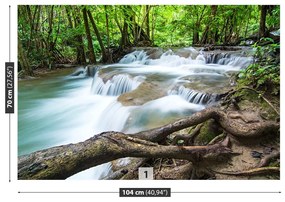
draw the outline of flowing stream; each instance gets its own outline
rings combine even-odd
[[[97,68],[93,67],[93,77],[87,76],[90,66],[76,70],[79,74],[72,74],[73,70],[69,69],[46,75],[42,78],[31,80],[19,81],[18,106],[18,155],[28,154],[34,151],[62,144],[74,143],[85,140],[96,134],[106,131],[121,131],[129,134],[159,126],[192,114],[216,103],[224,92],[233,85],[231,77],[242,68],[246,68],[252,61],[252,57],[246,57],[239,52],[206,54],[191,48],[185,48],[181,50],[188,54],[183,56],[169,50],[153,60],[145,51],[135,51],[127,55],[118,63]],[[68,179],[101,179],[111,172],[111,164],[107,163],[79,173]]]

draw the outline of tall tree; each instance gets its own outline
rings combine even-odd
[[[193,6],[189,8],[193,8],[188,12],[191,12],[191,15],[190,15],[194,21],[193,24],[194,24],[193,29],[193,35],[192,44],[194,45],[199,43],[199,31],[201,28],[202,21],[204,18],[205,13],[207,6],[193,5]],[[188,7],[187,5],[187,7],[186,10]]]
[[[18,58],[23,74],[26,75],[33,76],[33,71],[30,65],[26,54],[25,53],[24,49],[23,51],[22,43],[20,39],[18,39]]]
[[[150,19],[149,15],[151,6],[150,5],[146,5],[145,7],[146,19],[146,23],[145,21],[146,27],[146,33],[149,39],[150,39]]]
[[[260,8],[260,16],[259,31],[259,38],[267,36],[266,35],[266,18],[268,6],[266,5],[262,5]]]
[[[211,44],[215,44],[214,36],[216,33],[216,29],[217,29],[214,24],[215,24],[215,20],[217,12],[218,5],[211,5],[210,8],[211,8],[211,12],[205,29],[202,36],[201,41],[200,43],[203,44],[207,44],[207,43]]]
[[[92,39],[90,31],[90,29],[87,16],[87,11],[85,6],[82,11],[83,13],[83,17],[85,28],[86,35],[88,43],[88,47],[89,51],[88,49],[89,57],[89,62],[94,64],[96,63],[96,59],[94,51]]]
[[[72,40],[76,47],[76,63],[79,64],[85,64],[86,62],[86,58],[84,48],[84,44],[82,34],[79,34],[79,33],[75,35]],[[72,29],[77,29],[81,23],[81,22],[76,10],[77,6],[74,10],[73,8],[73,7],[66,6],[66,13],[68,18],[69,26]],[[71,15],[72,12],[72,17]]]
[[[88,18],[89,16],[90,21],[95,33],[101,49],[102,57],[102,62],[105,62],[109,61],[108,56],[108,55],[105,48],[102,40],[98,29],[91,13],[90,10],[87,10]]]
[[[107,42],[107,47],[109,50],[110,46],[110,41],[109,26],[109,19],[108,10],[108,6],[106,5],[104,5],[105,16],[106,22],[106,28]]]

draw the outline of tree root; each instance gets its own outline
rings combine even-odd
[[[228,136],[224,141],[212,145],[202,146],[179,146],[169,145],[169,146],[157,144],[164,141],[172,133],[188,127],[197,125],[213,118],[221,127],[226,132],[238,138],[259,137],[263,136],[265,133],[279,129],[279,123],[271,121],[262,121],[251,123],[238,122],[228,117],[226,113],[216,108],[209,108],[202,111],[198,112],[187,118],[182,119],[170,124],[160,127],[130,135],[112,131],[99,134],[83,142],[59,146],[35,152],[18,158],[18,179],[64,179],[74,174],[94,166],[102,164],[119,158],[128,157],[159,158],[168,158],[188,160],[195,163],[204,156],[211,154],[217,155],[231,153],[231,151],[228,147],[229,140]],[[197,126],[194,131],[198,131]]]
[[[281,174],[280,173],[280,168],[278,167],[263,167],[261,168],[254,168],[249,170],[243,171],[232,171],[234,172],[226,171],[219,171],[209,170],[211,171],[218,174],[226,175],[243,176],[263,175]]]
[[[156,178],[154,179],[170,179],[174,180],[181,179],[188,179],[190,178],[190,174],[193,168],[193,164],[190,162],[182,165],[178,165],[174,167],[170,168],[165,168],[161,170],[156,173]]]
[[[223,133],[219,135],[212,139],[208,144],[209,145],[211,145],[217,143],[217,142],[222,140],[226,135]]]
[[[120,179],[129,172],[128,169],[123,168],[119,170],[118,170],[115,172],[111,174],[104,178],[102,179],[105,180],[111,180]]]
[[[132,162],[132,164],[127,166],[127,168],[129,172],[124,175],[119,179],[124,180],[138,179],[138,168],[145,164],[149,159],[147,158],[136,158],[136,161],[135,159],[133,164]]]
[[[179,141],[183,141],[183,145],[189,145],[189,143],[188,143],[190,138],[189,134],[180,134],[176,135],[173,139],[172,138],[171,145],[180,145]]]
[[[167,136],[176,131],[193,126],[206,121],[210,119],[214,119],[218,123],[219,123],[224,130],[229,133],[237,137],[247,138],[248,137],[259,137],[264,135],[264,132],[268,132],[270,130],[278,130],[280,125],[273,121],[261,121],[253,123],[239,123],[234,120],[229,118],[226,113],[216,108],[209,108],[198,112],[187,118],[181,119],[173,123],[165,125],[164,126],[134,134],[133,136],[138,138],[154,142],[159,142],[164,140]]]
[[[256,166],[260,168],[260,167],[264,167],[269,165],[271,161],[280,157],[280,151],[276,151],[278,152],[274,152],[271,154],[266,156],[262,159],[261,160],[259,164]]]
[[[201,129],[204,123],[199,123],[201,124],[198,124],[190,135],[188,142],[188,145],[193,145],[194,143],[195,138],[199,135]]]
[[[64,179],[78,172],[119,158],[128,157],[168,158],[185,159],[193,162],[198,157],[211,153],[230,153],[231,151],[225,144],[224,142],[208,146],[165,146],[131,137],[125,134],[116,132],[106,132],[93,137],[83,142],[55,147],[48,149],[35,152],[29,155],[19,157],[18,166],[18,179]]]
[[[194,141],[195,139],[199,134],[201,127],[202,129],[203,123],[201,123],[197,125],[191,134],[184,134],[180,135],[180,134],[175,136],[173,139],[171,144],[173,145],[177,145],[180,140],[183,140],[183,144],[189,146],[194,145]]]

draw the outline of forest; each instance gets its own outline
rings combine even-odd
[[[120,6],[103,5],[97,6],[64,6],[60,5],[44,6],[27,6],[19,6],[18,13],[19,19],[18,23],[19,53],[20,70],[24,70],[28,74],[32,74],[33,70],[39,67],[48,67],[52,68],[54,64],[68,63],[81,64],[110,63],[114,62],[123,55],[119,53],[129,47],[147,46],[170,47],[178,47],[212,45],[245,45],[249,39],[256,41],[263,37],[269,37],[271,31],[275,31],[279,29],[280,14],[280,6],[262,6],[252,5],[234,6],[230,5],[226,6],[211,5],[175,6],[156,6],[152,5],[130,6],[131,5]]]
[[[18,5],[18,66],[19,88],[19,140],[18,179],[65,179],[89,168],[111,162],[112,172],[98,179],[137,179],[139,167],[154,166],[155,179],[279,179],[280,171],[279,133],[280,83],[280,5]],[[85,135],[68,142],[66,131],[81,132],[75,125],[80,125],[81,121],[94,116],[98,117],[98,124]],[[91,95],[68,97],[70,91],[79,94],[85,85],[91,85]],[[62,140],[48,143],[45,140],[54,138],[57,133],[63,133]],[[124,164],[120,159],[129,157],[128,163]],[[73,116],[74,125],[68,130],[68,122],[72,123]],[[41,134],[41,141],[31,135]],[[25,142],[27,135],[33,141]],[[66,72],[71,76],[66,79]],[[29,109],[35,113],[28,114]],[[64,98],[68,100],[61,103]]]

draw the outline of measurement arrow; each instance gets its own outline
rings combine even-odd
[[[181,192],[177,191],[176,193],[175,191],[170,193],[179,194],[281,194],[281,191],[202,191],[198,192],[200,191],[194,192]]]
[[[11,182],[11,113],[14,113],[14,63],[11,63],[11,5],[9,5],[9,63],[5,63],[6,75],[5,81],[6,85],[6,109],[6,113],[9,113],[9,182]]]
[[[120,192],[104,191],[99,191],[101,192],[97,191],[18,191],[19,194],[117,194]]]
[[[11,62],[11,5],[9,5],[9,62]]]

